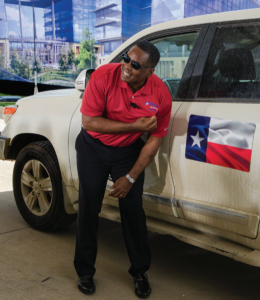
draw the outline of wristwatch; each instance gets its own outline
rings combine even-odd
[[[132,185],[135,181],[129,174],[128,174],[127,173],[126,177],[129,181]]]

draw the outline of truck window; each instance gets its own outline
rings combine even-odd
[[[249,26],[245,25],[242,26],[238,25],[233,27],[226,27],[218,28],[208,56],[202,79],[198,96],[200,98],[241,98],[245,99],[260,98],[260,25]]]

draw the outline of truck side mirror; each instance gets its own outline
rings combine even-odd
[[[88,70],[84,70],[80,73],[75,82],[75,86],[77,90],[84,92],[85,89],[89,80],[90,76],[95,70],[96,69],[86,69]]]

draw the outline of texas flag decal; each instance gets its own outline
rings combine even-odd
[[[223,119],[213,118],[195,115],[191,115],[189,120],[186,145],[186,151],[185,155],[187,159],[194,160],[211,164],[239,170],[249,172],[250,168],[251,155],[254,135],[256,125],[252,123],[247,123]]]

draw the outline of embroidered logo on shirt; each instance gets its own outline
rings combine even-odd
[[[146,101],[145,106],[150,105],[149,110],[154,111],[158,111],[159,106],[158,105],[151,102],[152,103],[147,102]]]
[[[158,105],[151,102],[150,105],[151,106],[153,106],[157,108],[158,110],[159,106]]]

